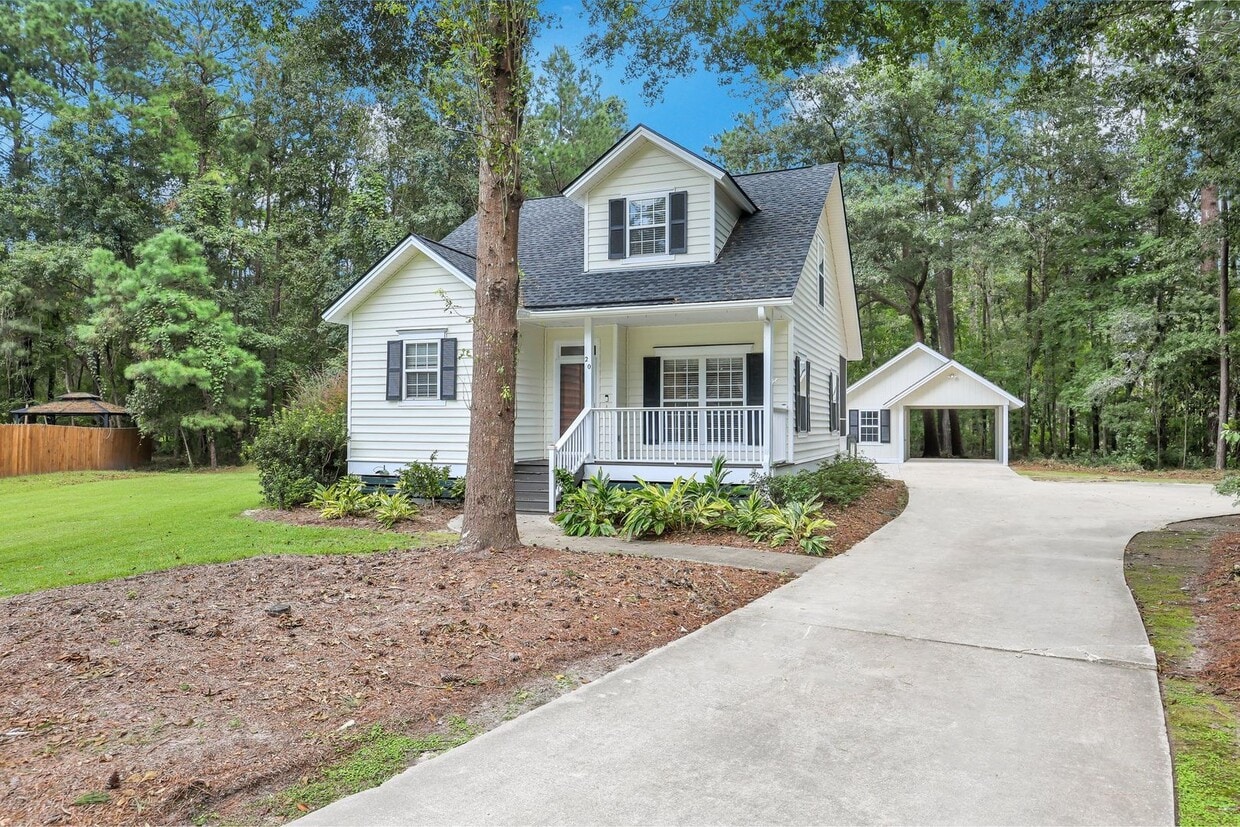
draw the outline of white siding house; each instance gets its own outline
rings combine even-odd
[[[920,343],[916,343],[859,380],[846,391],[849,433],[855,434],[859,453],[881,463],[898,463],[910,459],[910,428],[913,415],[922,410],[975,410],[992,411],[994,415],[994,458],[1005,465],[1008,461],[1008,425],[1010,412],[1025,406],[1021,400],[957,362]]]
[[[542,491],[518,490],[519,507],[546,509],[554,496],[547,482],[557,467],[579,475],[602,470],[618,481],[641,477],[655,482],[698,473],[721,454],[741,482],[752,469],[778,473],[819,463],[842,451],[847,417],[841,409],[848,363],[862,354],[839,171],[834,165],[735,176],[644,127],[637,127],[570,185],[562,197],[530,200],[523,206],[519,250],[523,274],[517,375],[515,460],[528,472],[542,467]],[[477,226],[473,218],[438,243],[413,235],[372,269],[323,314],[326,320],[350,326],[349,468],[354,474],[394,474],[407,462],[435,457],[462,475],[467,463],[472,292]],[[441,343],[435,362],[428,341]]]

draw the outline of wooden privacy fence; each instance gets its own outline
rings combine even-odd
[[[150,441],[143,438],[135,428],[109,428],[30,424],[0,425],[0,477],[78,470],[122,470],[134,468],[150,460],[152,450]]]

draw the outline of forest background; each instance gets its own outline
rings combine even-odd
[[[796,59],[797,71],[735,71],[735,92],[749,110],[701,150],[735,173],[836,161],[842,163],[866,351],[853,380],[916,340],[952,355],[1028,401],[1012,430],[1015,454],[1139,465],[1198,467],[1230,462],[1225,434],[1240,402],[1230,368],[1235,224],[1229,205],[1240,184],[1240,17],[1230,3],[1063,3],[956,5],[925,19],[916,41],[873,50],[821,46]],[[366,38],[339,4],[224,0],[0,0],[0,410],[82,389],[130,406],[164,453],[197,462],[232,461],[257,426],[297,391],[342,371],[344,331],[319,320],[325,306],[410,231],[439,239],[476,209],[478,161],[471,131],[386,50],[410,46]],[[584,53],[556,47],[537,63],[522,141],[525,196],[552,196],[631,126],[626,100],[601,93],[603,71],[643,77],[641,54],[618,54],[601,31]],[[962,453],[974,424],[931,414],[920,437],[927,453]]]

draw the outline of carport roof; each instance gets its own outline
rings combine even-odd
[[[1023,408],[1025,403],[1010,393],[954,360],[948,360],[940,366],[899,392],[884,404],[883,408],[892,408],[906,402],[918,392],[942,376],[956,372],[1002,398],[1014,409]],[[982,407],[975,404],[960,404],[961,408]],[[937,408],[950,408],[954,406],[935,403]],[[930,351],[941,357],[936,351]]]

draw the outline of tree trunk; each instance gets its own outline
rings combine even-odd
[[[216,434],[210,431],[207,435],[207,442],[209,462],[209,467],[214,470],[218,468],[218,462],[216,442]]]
[[[948,359],[955,359],[956,323],[954,307],[954,270],[950,265],[942,268],[936,273],[935,284],[935,299],[938,335],[940,350]],[[964,457],[963,441],[958,410],[947,410],[946,432],[944,442],[950,445],[950,455],[957,457]]]
[[[1218,431],[1215,449],[1215,466],[1217,470],[1224,470],[1226,466],[1227,450],[1224,427],[1230,418],[1230,377],[1229,350],[1228,346],[1229,328],[1230,255],[1229,238],[1227,230],[1229,203],[1225,200],[1222,207],[1223,215],[1223,228],[1220,259],[1217,266],[1218,288],[1219,375],[1218,414]],[[1202,219],[1206,220],[1206,206],[1203,192]],[[1210,262],[1204,259],[1203,271]],[[1215,208],[1216,214],[1219,209],[1216,202]]]
[[[468,551],[501,550],[520,546],[515,511],[514,464],[515,386],[518,331],[518,242],[519,212],[522,200],[518,136],[526,99],[521,90],[524,57],[529,35],[529,22],[519,2],[503,0],[488,7],[479,32],[479,69],[484,101],[480,142],[476,303],[474,316],[472,397],[466,493],[460,548]]]

